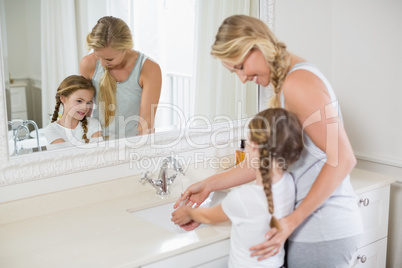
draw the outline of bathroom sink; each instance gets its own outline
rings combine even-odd
[[[175,233],[183,233],[188,232],[173,223],[171,220],[171,215],[174,210],[173,206],[175,202],[171,202],[166,204],[157,206],[142,210],[132,212],[132,214],[145,220],[153,224]],[[211,193],[207,199],[199,207],[212,207],[220,203],[226,195],[227,193],[223,191],[217,191]],[[198,228],[201,228],[205,225],[201,224]]]

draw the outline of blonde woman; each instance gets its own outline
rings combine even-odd
[[[350,182],[349,174],[355,165],[356,161],[352,148],[344,128],[334,92],[329,82],[315,65],[287,51],[285,44],[278,41],[265,24],[260,20],[249,16],[235,15],[224,20],[218,31],[211,54],[222,61],[223,65],[230,71],[238,75],[242,82],[252,81],[264,87],[272,84],[274,92],[270,107],[282,107],[296,115],[303,126],[304,149],[300,158],[289,170],[293,175],[296,186],[296,196],[295,211],[289,215],[280,219],[281,230],[271,229],[266,235],[266,241],[250,248],[251,256],[259,256],[260,260],[274,256],[288,238],[287,259],[288,267],[349,267],[352,256],[358,248],[358,237],[362,231],[362,224],[356,198]],[[201,204],[210,192],[235,186],[246,183],[254,179],[256,175],[254,171],[246,167],[236,167],[230,170],[210,177],[189,187],[177,203],[187,200],[188,205]],[[189,223],[183,228],[192,229],[197,223]]]
[[[91,79],[97,91],[96,105],[92,116],[99,119],[103,128],[103,135],[107,138],[123,138],[146,133],[153,130],[154,118],[159,100],[162,80],[160,68],[158,64],[140,52],[133,49],[133,43],[131,31],[125,22],[118,18],[109,16],[100,18],[87,37],[87,44],[89,49],[93,49],[93,52],[83,58],[80,64],[80,72],[86,78]]]
[[[249,169],[255,170],[256,178],[256,184],[245,185],[230,192],[220,204],[211,208],[192,208],[188,206],[183,206],[173,212],[172,219],[176,224],[183,225],[192,220],[198,223],[205,223],[209,224],[221,222],[230,219],[232,223],[230,256],[229,261],[229,267],[269,267],[276,268],[284,266],[285,252],[283,246],[279,248],[278,252],[274,257],[259,261],[254,257],[250,257],[249,248],[255,244],[264,241],[264,234],[271,228],[281,228],[277,219],[288,215],[294,210],[295,194],[295,186],[292,176],[285,170],[298,159],[303,148],[301,126],[296,116],[282,108],[266,109],[256,115],[249,124],[249,136],[246,148],[246,160],[241,164],[247,164]]]

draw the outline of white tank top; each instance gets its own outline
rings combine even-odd
[[[289,239],[293,241],[302,242],[315,242],[326,241],[350,237],[362,234],[363,228],[360,212],[358,206],[358,201],[350,182],[350,178],[348,174],[341,184],[324,203],[303,222],[294,232]],[[291,166],[289,170],[295,179],[296,189],[296,208],[303,201],[321,170],[326,160],[326,155],[322,150],[318,148],[304,131],[303,135],[305,147],[299,160]],[[313,63],[303,62],[297,64],[290,70],[288,74],[297,70],[303,69],[312,73],[322,80],[325,85],[331,99],[331,103],[336,109],[342,121],[342,118],[335,94],[329,82]],[[285,108],[285,99],[283,93],[281,93],[281,106]],[[320,115],[324,118],[327,115]]]

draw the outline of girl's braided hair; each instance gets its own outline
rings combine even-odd
[[[272,216],[270,224],[271,228],[275,228],[280,229],[279,221],[273,216],[274,212],[274,206],[271,188],[272,182],[272,169],[275,167],[286,171],[290,165],[299,159],[303,148],[302,130],[301,125],[297,117],[292,113],[280,108],[270,108],[259,113],[253,118],[249,124],[250,134],[250,140],[258,146],[260,159],[259,160],[260,165],[259,170],[262,176],[263,184],[268,204],[268,211]]]

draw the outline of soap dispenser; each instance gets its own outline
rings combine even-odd
[[[236,151],[235,157],[236,161],[236,165],[237,165],[244,160],[245,156],[245,139],[241,139],[240,144],[240,149],[239,147]]]

